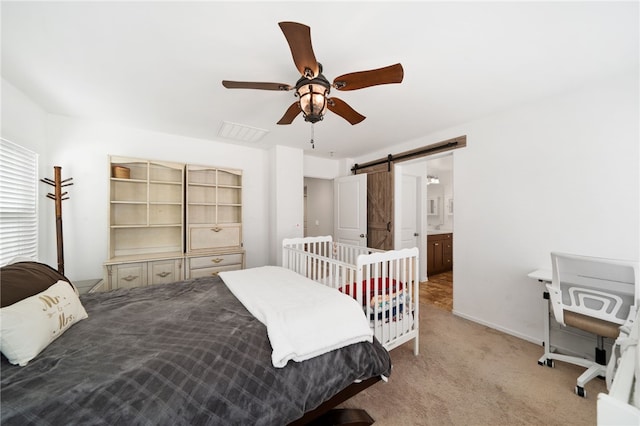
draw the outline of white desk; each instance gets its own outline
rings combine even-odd
[[[545,299],[545,303],[543,303],[544,333],[544,340],[545,352],[542,357],[538,360],[538,364],[553,366],[552,361],[548,356],[551,352],[550,333],[550,327],[549,316],[550,312],[549,307],[549,294],[547,290],[546,285],[552,283],[552,271],[545,269],[538,269],[528,274],[528,277],[535,279],[545,285],[543,289],[543,298]]]
[[[541,282],[546,283],[551,283],[552,281],[552,271],[547,269],[538,269],[528,274],[528,277],[536,279]]]

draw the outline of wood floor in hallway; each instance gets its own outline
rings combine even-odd
[[[453,271],[449,271],[428,277],[428,281],[420,283],[420,298],[421,302],[426,302],[447,310],[452,312],[453,302]]]

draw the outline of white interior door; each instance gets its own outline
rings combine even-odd
[[[334,179],[334,241],[352,245],[367,246],[367,178],[366,174],[359,174]]]
[[[419,227],[418,219],[417,215],[419,214],[418,203],[420,195],[418,189],[419,176],[415,176],[402,174],[401,191],[402,208],[400,212],[401,222],[400,227],[401,231],[400,240],[400,248],[409,248],[418,247]]]

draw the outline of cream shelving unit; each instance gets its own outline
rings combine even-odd
[[[109,226],[109,258],[106,263],[108,289],[141,286],[176,281],[183,278],[184,228],[184,164],[112,156],[109,161],[110,171]],[[128,176],[116,177],[115,168],[128,171]]]
[[[186,165],[186,237],[186,258],[187,262],[186,273],[188,279],[208,275],[216,275],[219,271],[240,269],[244,268],[244,253],[242,239],[242,170],[196,165]]]
[[[105,262],[107,289],[127,288],[178,281],[182,279],[213,275],[225,270],[243,269],[245,263],[242,239],[242,170],[112,156],[109,159],[110,174],[109,209],[109,259]]]

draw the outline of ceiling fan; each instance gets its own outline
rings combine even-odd
[[[340,116],[353,125],[362,122],[366,117],[358,113],[345,102],[338,98],[328,97],[331,88],[342,91],[356,90],[377,85],[402,82],[404,73],[401,63],[377,69],[344,74],[336,77],[331,84],[322,73],[322,65],[316,60],[311,43],[310,27],[296,22],[280,22],[279,25],[290,47],[295,65],[302,76],[294,86],[282,83],[230,81],[222,80],[223,87],[231,89],[251,89],[289,91],[295,89],[298,100],[291,104],[277,124],[290,124],[302,112],[305,121],[313,123],[322,120],[327,109]]]

